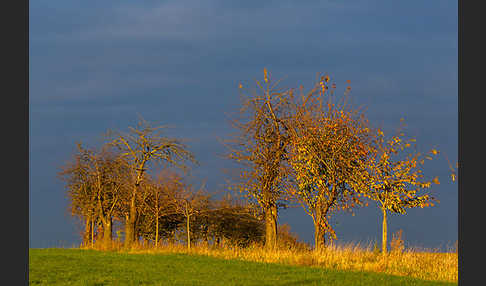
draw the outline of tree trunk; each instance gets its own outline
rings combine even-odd
[[[156,209],[155,214],[156,222],[155,245],[156,249],[158,247],[159,233],[159,198],[159,194],[157,193],[155,193],[155,199]]]
[[[125,225],[125,246],[126,248],[130,248],[135,240],[136,221],[137,215],[136,211],[135,198],[135,192],[134,192],[131,199],[129,215]]]
[[[270,205],[265,211],[265,230],[266,228],[265,237],[265,248],[268,250],[273,250],[277,248],[277,216],[278,218],[277,210],[277,206],[275,205]]]
[[[325,231],[323,223],[323,217],[322,210],[320,204],[318,204],[315,214],[314,222],[315,232],[315,250],[318,252],[324,250],[325,246]]]
[[[185,217],[187,218],[186,223],[187,221],[186,229],[187,227],[187,246],[189,251],[191,246],[190,233],[190,216]]]
[[[88,216],[86,219],[84,235],[83,236],[83,245],[84,247],[88,247],[90,243],[91,227],[91,220]]]
[[[324,228],[320,225],[315,225],[315,249],[318,253],[319,252],[325,249],[325,232]]]
[[[92,217],[91,222],[91,246],[93,249],[94,245],[94,220]]]
[[[155,241],[155,245],[156,249],[158,247],[159,233],[159,218],[157,213],[156,218],[156,228]]]
[[[103,220],[103,245],[106,249],[110,249],[111,248],[112,238],[112,218],[110,217]]]
[[[383,209],[383,216],[382,233],[382,250],[383,254],[386,254],[387,252],[387,213],[386,209]]]

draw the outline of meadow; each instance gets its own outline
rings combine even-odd
[[[106,251],[87,249],[64,249],[60,248],[40,249],[29,249],[29,285],[36,285],[457,285],[457,253],[439,253],[410,251],[392,252],[385,256],[366,248],[355,245],[328,247],[324,252],[280,250],[269,252],[256,246],[244,249],[234,248],[214,248],[202,246],[193,247],[190,251],[182,245],[165,245],[158,248],[138,246],[128,251],[122,249]]]

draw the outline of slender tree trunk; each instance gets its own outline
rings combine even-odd
[[[91,246],[93,249],[94,245],[94,220],[92,217],[91,222]]]
[[[156,249],[158,247],[159,233],[159,204],[158,197],[159,199],[158,193],[155,193],[155,198],[156,210],[155,214],[156,222],[156,226],[155,241],[155,245]]]
[[[383,254],[386,254],[387,252],[387,213],[386,209],[383,209],[383,215],[382,232],[382,250]]]
[[[187,218],[186,222],[187,222],[186,226],[187,230],[187,243],[188,249],[189,251],[191,247],[190,230],[190,216],[188,215],[185,217]]]
[[[266,228],[265,237],[265,248],[268,250],[272,250],[276,249],[277,245],[277,216],[278,218],[277,210],[277,206],[275,205],[270,205],[265,211],[265,230]]]
[[[83,236],[83,246],[85,247],[89,246],[90,241],[91,229],[91,220],[88,216],[86,219],[84,235]]]
[[[112,238],[112,230],[113,232],[112,225],[112,219],[110,216],[109,218],[103,219],[103,246],[108,249],[111,248]]]
[[[157,214],[156,217],[156,228],[155,241],[155,245],[156,249],[158,247],[159,233],[159,218]]]

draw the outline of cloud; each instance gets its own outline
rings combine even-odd
[[[410,68],[405,66],[399,69],[386,64],[404,58],[399,64],[409,64],[414,61],[412,54],[399,54],[403,51],[415,49],[415,53],[421,52],[417,45],[420,33],[412,34],[379,27],[367,13],[379,14],[379,2],[349,1],[311,1],[297,4],[287,1],[268,3],[253,1],[233,6],[224,1],[174,1],[134,3],[125,1],[114,6],[109,5],[88,9],[83,5],[78,13],[84,17],[73,16],[75,10],[62,5],[60,10],[45,10],[56,15],[49,25],[52,30],[42,29],[43,19],[34,13],[33,27],[37,27],[31,37],[31,89],[33,102],[69,98],[117,97],[131,93],[134,97],[155,89],[184,90],[187,86],[208,87],[207,83],[219,80],[234,81],[250,79],[266,65],[290,77],[308,77],[323,69],[349,74],[370,71],[378,77],[385,75],[391,68],[396,72]],[[446,47],[455,40],[448,34],[436,34],[433,41],[421,42],[421,46]],[[72,15],[75,24],[70,24],[65,19]],[[385,5],[386,11],[393,9]]]
[[[139,3],[114,6],[110,12],[111,18],[101,25],[71,34],[65,34],[65,39],[84,40],[119,40],[123,39],[142,40],[151,39],[192,40],[211,39],[221,36],[225,37],[243,33],[263,33],[274,30],[285,30],[312,26],[320,22],[324,19],[336,19],[336,13],[349,13],[353,11],[364,12],[366,5],[358,2],[345,4],[334,1],[314,1],[296,4],[292,2],[278,1],[277,6],[257,1],[247,1],[242,5],[229,5],[224,1],[167,1],[158,2],[153,5],[143,6]]]

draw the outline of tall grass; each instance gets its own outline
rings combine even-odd
[[[127,251],[120,242],[114,242],[109,250],[118,252],[129,253],[160,254],[167,254],[178,253],[194,255],[202,255],[227,259],[236,259],[248,261],[317,267],[339,270],[356,271],[366,271],[418,278],[426,280],[452,282],[458,282],[458,256],[457,251],[445,252],[440,252],[432,250],[425,251],[412,248],[405,249],[402,244],[396,243],[389,253],[384,255],[376,248],[376,244],[371,242],[365,245],[360,243],[332,244],[319,252],[309,249],[301,248],[297,249],[282,247],[274,251],[269,251],[257,244],[244,248],[232,246],[215,247],[201,244],[192,246],[189,251],[186,245],[163,243],[157,247],[147,244],[137,244]]]

